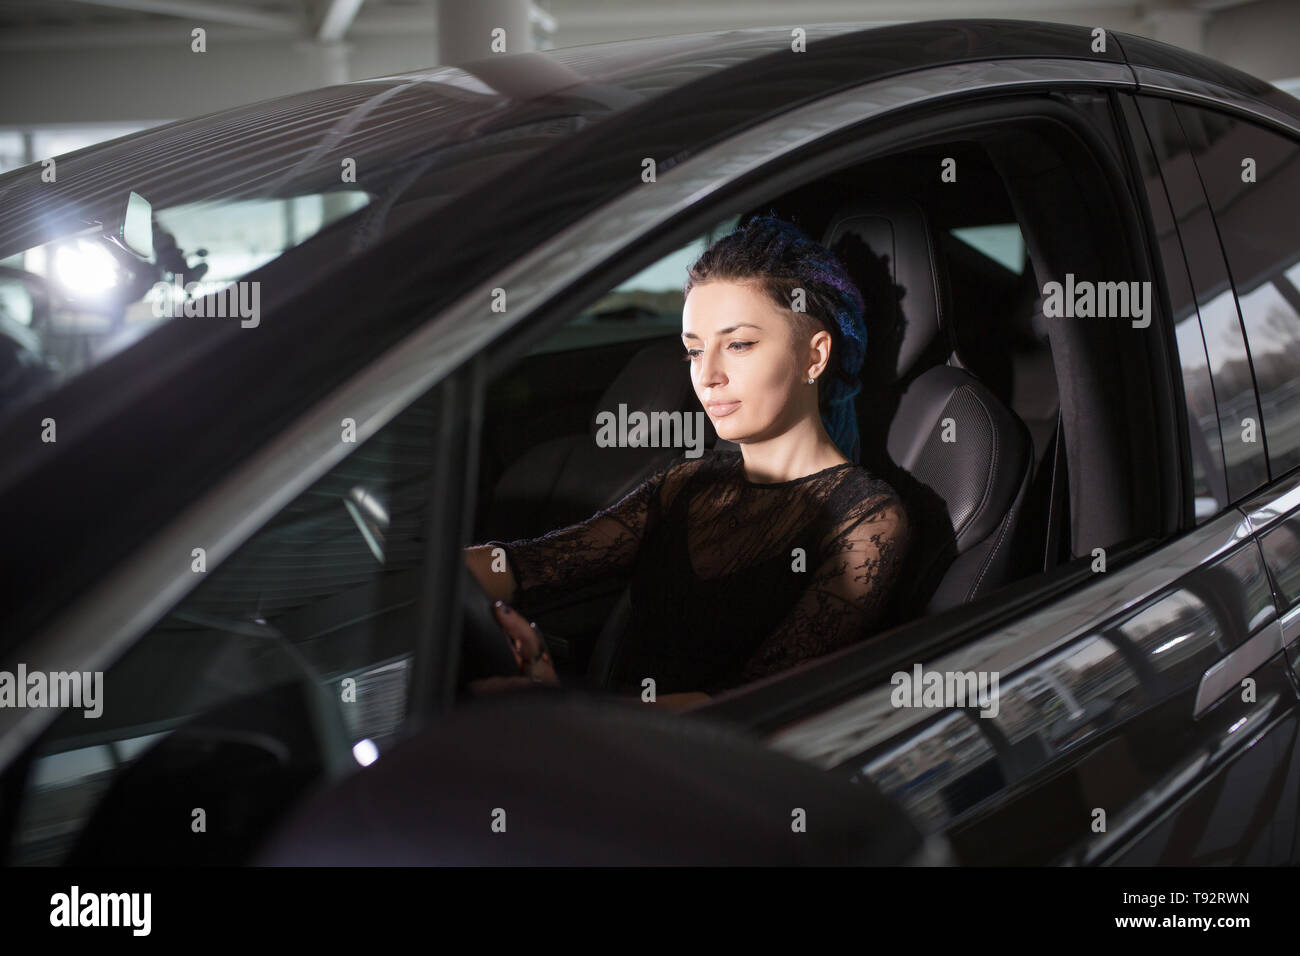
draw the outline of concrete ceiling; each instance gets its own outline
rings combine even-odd
[[[178,26],[200,25],[226,36],[335,40],[347,38],[436,35],[440,0],[5,0],[0,3],[0,47],[46,49],[173,42]],[[1092,23],[1128,21],[1183,12],[1206,16],[1253,0],[1157,0],[1145,4],[1112,0],[810,0],[797,4],[779,0],[536,0],[532,4],[537,32],[552,36],[556,45],[615,39],[700,31],[730,26],[754,26],[837,21],[932,19],[962,17],[998,17]],[[453,3],[476,3],[480,0],[449,0]]]
[[[822,22],[864,22],[979,17],[1059,21],[1140,34],[1203,52],[1266,79],[1300,76],[1300,2],[1293,0],[965,0],[590,0],[275,0],[0,0],[0,84],[11,93],[0,101],[0,130],[100,123],[150,124],[330,84],[461,62],[486,55],[487,24],[509,24],[510,52],[646,37],[765,26],[784,27]],[[191,51],[191,30],[201,26],[207,32],[205,57]]]

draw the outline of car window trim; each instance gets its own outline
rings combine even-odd
[[[1239,507],[1254,532],[1258,534],[1283,521],[1300,507],[1300,468],[1296,468],[1275,480],[1272,484],[1254,493],[1239,503]]]
[[[439,453],[432,473],[427,478],[428,497],[425,552],[422,561],[417,633],[412,660],[405,718],[400,732],[404,737],[421,731],[454,705],[459,670],[461,621],[463,612],[459,570],[463,561],[460,542],[468,540],[473,531],[483,415],[485,357],[479,353],[438,386],[444,389],[438,433]]]
[[[289,502],[346,457],[349,448],[337,440],[337,421],[353,417],[359,446],[398,414],[466,361],[593,270],[592,263],[608,263],[658,228],[700,207],[711,196],[791,152],[894,111],[976,93],[1029,91],[1065,85],[1135,89],[1134,77],[1127,64],[1048,57],[1027,57],[949,64],[908,72],[845,89],[749,128],[661,172],[650,188],[635,188],[558,233],[445,308],[299,418],[163,528],[45,628],[12,649],[9,655],[36,670],[102,670],[192,589],[197,577],[175,555],[188,555],[193,541],[207,541],[209,566],[215,568]],[[57,710],[0,709],[0,767],[35,738]],[[494,288],[510,288],[513,305],[508,311],[491,311]]]
[[[1134,65],[1132,69],[1137,83],[1136,94],[1141,95],[1158,96],[1235,115],[1291,137],[1300,137],[1300,118],[1228,87],[1209,81],[1147,66]]]

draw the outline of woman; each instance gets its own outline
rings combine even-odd
[[[495,601],[495,614],[514,647],[523,676],[476,682],[475,690],[558,680],[539,633],[525,618],[536,601],[610,575],[631,580],[632,618],[613,667],[616,689],[639,695],[653,678],[658,703],[674,709],[862,640],[883,620],[907,545],[910,525],[901,500],[890,486],[858,465],[860,446],[853,402],[867,344],[861,295],[835,255],[791,225],[769,215],[754,220],[711,245],[687,272],[682,336],[694,390],[720,437],[742,449],[680,460],[650,477],[622,500],[579,524],[528,540],[488,543],[466,549],[466,561]],[[492,549],[503,548],[505,559],[493,563]]]

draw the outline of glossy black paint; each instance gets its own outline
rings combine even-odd
[[[939,713],[933,720],[845,761],[835,772],[871,780],[906,803],[930,831],[947,833],[962,863],[1037,864],[1105,861],[1119,849],[1140,846],[1158,795],[1171,785],[1175,794],[1250,753],[1258,740],[1279,730],[1285,739],[1295,725],[1296,696],[1280,654],[1256,673],[1256,702],[1230,693],[1196,721],[1192,710],[1203,672],[1249,635],[1277,626],[1257,544],[1248,538],[1221,560],[1183,576],[1174,587],[1117,618],[1102,623],[1028,667],[1001,677],[1000,712],[991,718],[977,718],[975,708]],[[1235,806],[1252,808],[1251,824],[1267,824],[1267,846],[1237,848],[1254,862],[1280,863],[1288,860],[1298,805],[1277,803],[1278,774],[1293,788],[1298,764],[1286,750],[1266,774],[1235,774],[1216,785]],[[1198,844],[1193,840],[1163,849],[1159,863],[1183,862]]]
[[[1300,601],[1300,513],[1294,513],[1260,537],[1265,559],[1276,583],[1279,598],[1283,602],[1283,611],[1289,610]]]

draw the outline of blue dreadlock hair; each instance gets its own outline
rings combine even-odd
[[[823,327],[832,338],[830,373],[818,380],[820,414],[828,433],[845,457],[856,464],[860,462],[861,448],[854,399],[860,389],[859,374],[867,352],[863,297],[836,254],[807,236],[800,228],[769,213],[758,217],[712,243],[689,269],[683,293],[688,294],[694,285],[708,281],[753,281],[778,305],[791,310],[794,289],[803,288],[806,312],[790,312],[798,338],[806,339]]]

